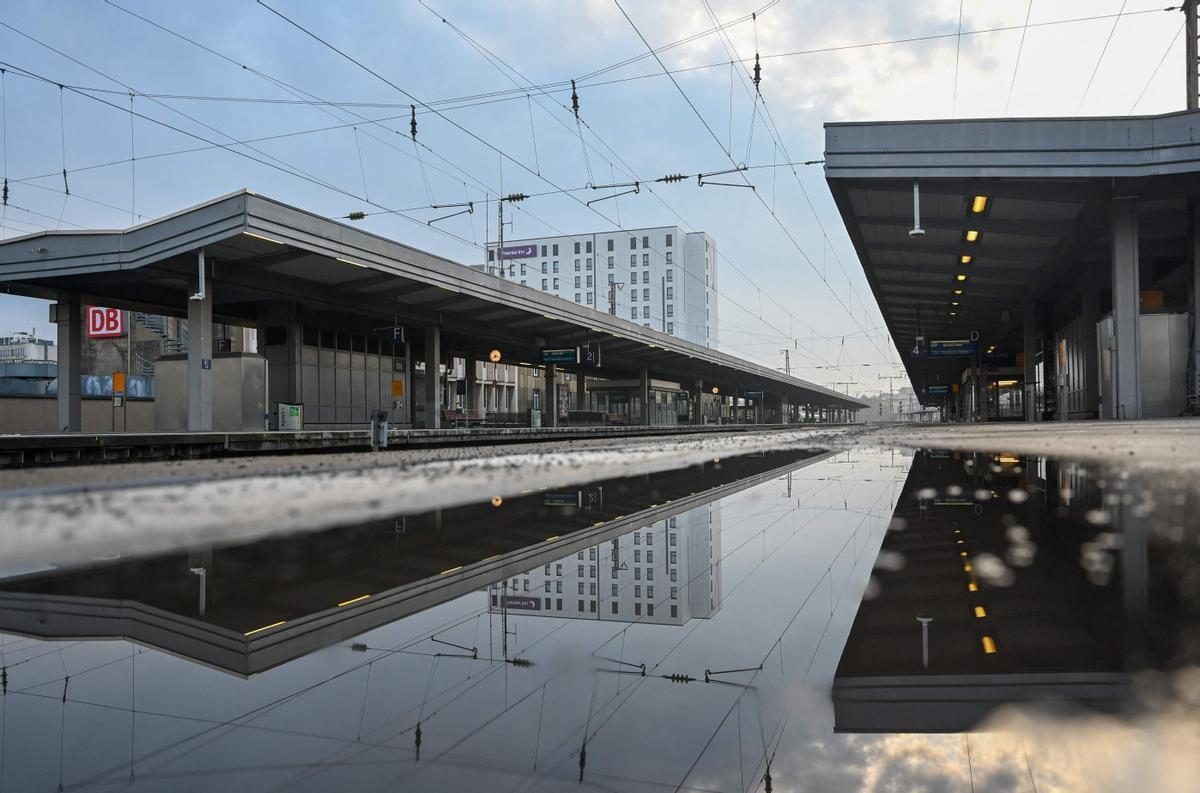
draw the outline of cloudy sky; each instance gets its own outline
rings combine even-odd
[[[251,0],[214,0],[203,5],[143,0],[7,0],[0,9],[0,59],[4,74],[4,168],[11,190],[0,228],[5,237],[52,228],[126,227],[243,187],[334,218],[356,210],[375,212],[362,226],[468,264],[482,260],[485,241],[495,237],[495,219],[482,210],[428,227],[432,204],[483,200],[500,192],[544,193],[517,206],[508,238],[673,224],[710,233],[718,244],[722,348],[775,367],[789,347],[797,374],[825,384],[855,380],[849,391],[879,390],[879,376],[897,371],[896,358],[818,165],[777,166],[821,159],[826,121],[959,117],[1150,114],[1181,110],[1184,98],[1182,16],[1159,0],[861,0],[850,4],[803,0],[650,0],[553,2],[547,0],[318,3],[307,0],[267,0],[268,5],[361,63],[356,65]],[[692,179],[586,208],[587,186],[725,169],[748,164],[755,188],[699,187]],[[45,303],[0,295],[0,332],[49,327]],[[763,101],[755,103],[748,75],[756,49],[761,55]],[[418,112],[418,149],[409,136],[409,105],[419,101],[435,109]],[[581,123],[570,113],[570,79],[577,81]],[[653,58],[647,50],[682,41]]]

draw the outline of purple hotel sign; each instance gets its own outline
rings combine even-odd
[[[527,258],[534,258],[537,254],[536,245],[520,245],[500,248],[499,255],[499,259],[503,260]]]

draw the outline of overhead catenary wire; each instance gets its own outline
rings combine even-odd
[[[1008,115],[1013,95],[1026,36],[1028,29],[1030,16],[1034,0],[1028,0],[1026,13],[1024,22],[1021,29],[1021,34],[1016,57],[1005,106],[1004,115]]]
[[[429,106],[413,94],[355,57],[289,17],[263,0],[257,0],[258,4],[285,22],[382,82],[396,90],[418,106],[427,107]],[[435,110],[436,114],[451,125],[500,157],[502,162],[507,161],[556,188],[562,188],[544,175],[537,174],[535,170],[499,147],[439,111]],[[611,223],[612,219],[572,194],[567,193],[572,199]],[[628,234],[628,229],[619,229]]]
[[[1078,115],[1089,93],[1100,66],[1105,56],[1125,9],[1128,0],[1123,0],[1122,4],[1120,9],[1113,19],[1113,23],[1100,53],[1089,77],[1088,81],[1077,105],[1076,114]]]
[[[1130,108],[1129,115],[1133,114],[1160,71],[1163,64],[1173,49],[1183,33],[1186,26],[1186,22],[1180,24],[1180,25],[1148,79]]]

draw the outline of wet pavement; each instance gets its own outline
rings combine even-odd
[[[995,453],[855,449],[847,452],[775,451],[717,459],[678,470],[601,480],[318,530],[134,556],[125,547],[85,563],[9,558],[0,563],[0,626],[4,692],[0,702],[0,790],[101,790],[240,791],[281,790],[934,791],[1193,790],[1200,767],[1200,539],[1196,495],[1146,475],[1042,457]]]

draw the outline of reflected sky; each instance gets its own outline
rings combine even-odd
[[[859,450],[835,455],[781,454],[723,460],[693,469],[531,494],[523,499],[255,543],[0,579],[5,694],[0,702],[0,782],[5,790],[512,790],[722,791],[1189,790],[1198,770],[1197,721],[1195,535],[1186,528],[1189,503],[1148,483],[1055,461],[997,455]],[[928,654],[915,616],[930,617]]]

